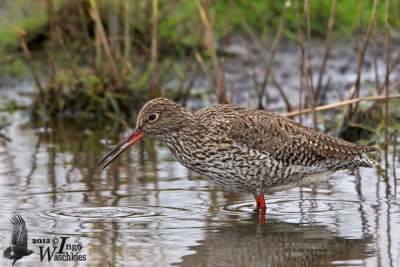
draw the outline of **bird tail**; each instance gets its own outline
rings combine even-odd
[[[357,167],[374,167],[376,165],[376,161],[367,157],[359,156],[361,157],[357,157],[353,158],[353,160]]]
[[[11,255],[12,251],[11,246],[10,246],[5,249],[7,250],[4,250],[3,255],[4,258],[11,259],[13,258],[12,253]]]

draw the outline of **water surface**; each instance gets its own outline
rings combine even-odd
[[[166,147],[149,140],[136,144],[104,171],[100,171],[96,166],[97,161],[117,142],[111,126],[105,126],[102,122],[80,123],[67,119],[50,122],[50,126],[33,125],[22,112],[1,112],[0,122],[9,121],[13,123],[2,132],[12,138],[11,142],[0,140],[0,238],[0,249],[4,250],[11,240],[10,217],[19,212],[25,219],[29,234],[28,245],[36,253],[17,261],[22,266],[31,266],[40,264],[40,244],[32,243],[33,239],[68,237],[69,244],[81,244],[79,254],[87,256],[85,261],[54,262],[43,259],[47,266],[105,265],[148,266],[180,265],[185,266],[277,266],[322,266],[326,265],[343,266],[398,266],[400,261],[400,212],[396,184],[394,180],[393,155],[389,155],[390,169],[379,168],[337,172],[329,181],[316,187],[303,187],[267,195],[267,223],[260,226],[253,196],[221,191],[176,162]],[[11,262],[1,257],[1,266],[9,266]],[[395,163],[396,172],[400,173],[399,156]]]

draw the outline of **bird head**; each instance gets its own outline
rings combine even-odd
[[[169,99],[160,97],[152,100],[145,104],[138,114],[135,130],[141,131],[145,137],[152,137],[158,139],[162,141],[166,141],[165,139],[179,131],[184,125],[190,115],[191,117],[191,113],[187,112],[184,108],[177,104],[173,101]]]
[[[133,131],[118,144],[106,155],[98,162],[98,166],[113,154],[116,153],[107,163],[103,165],[102,170],[106,167],[129,147],[144,137],[151,137],[166,142],[173,136],[177,134],[182,127],[186,126],[189,122],[192,114],[171,100],[160,97],[162,98],[157,98],[150,101],[143,106],[138,115],[136,126]]]

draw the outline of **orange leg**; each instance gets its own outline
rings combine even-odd
[[[265,224],[266,207],[265,200],[264,196],[262,195],[255,198],[257,204],[257,208],[260,209],[260,215],[259,220],[260,224]]]
[[[265,209],[261,209],[260,212],[259,219],[259,223],[261,224],[265,224],[265,219],[266,211]]]
[[[263,195],[257,197],[255,196],[254,196],[257,206],[257,208],[263,209],[265,210],[266,208],[265,199]]]
[[[265,212],[266,208],[266,207],[264,195],[260,195],[258,199],[259,199],[260,205],[261,210],[264,210]]]

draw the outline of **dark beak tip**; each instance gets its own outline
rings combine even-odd
[[[104,162],[105,158],[103,158],[98,162],[97,163],[97,167],[100,167],[103,162]],[[103,168],[102,167],[102,169],[103,169]]]
[[[113,160],[106,162],[103,164],[103,162],[109,157],[105,157],[103,158],[97,163],[97,167],[100,167],[101,165],[101,170],[104,170]]]
[[[102,171],[104,169],[112,162],[122,153],[130,146],[143,137],[143,135],[142,131],[141,131],[136,128],[135,128],[131,134],[126,137],[119,143],[110,151],[97,163],[97,167],[98,167],[106,160],[112,155],[116,152],[117,152],[114,156],[101,167]],[[121,149],[120,149],[124,144],[128,144],[126,146]]]

